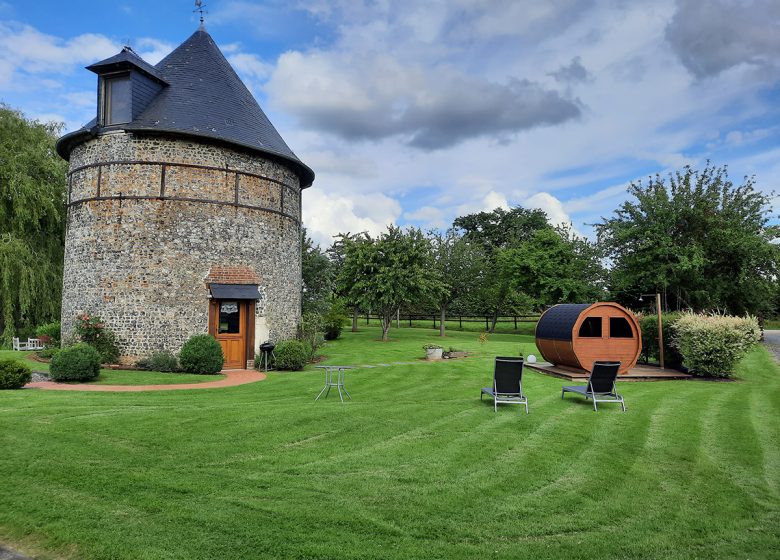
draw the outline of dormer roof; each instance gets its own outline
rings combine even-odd
[[[150,76],[164,85],[145,109],[130,122],[119,126],[123,130],[141,133],[164,133],[181,136],[202,138],[261,153],[291,164],[300,178],[302,188],[310,186],[314,179],[314,172],[300,160],[287,145],[205,29],[200,28],[178,47],[155,66],[149,65],[130,49],[125,49],[117,55],[87,67],[92,71],[102,74],[108,71],[134,68]],[[96,120],[79,130],[63,136],[57,144],[58,153],[67,160],[73,147],[101,132]]]
[[[99,75],[118,71],[131,70],[135,69],[160,82],[161,84],[168,85],[156,68],[145,61],[130,48],[126,46],[118,54],[98,62],[97,62],[85,68]]]

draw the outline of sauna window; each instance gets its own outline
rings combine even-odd
[[[610,338],[633,338],[633,333],[629,323],[624,317],[610,317]]]
[[[590,338],[598,338],[602,337],[602,317],[587,317],[580,326],[579,333],[579,337]]]

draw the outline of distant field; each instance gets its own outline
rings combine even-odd
[[[517,321],[517,329],[515,329],[515,321],[510,317],[502,317],[496,326],[496,333],[517,334],[534,335],[537,320]],[[467,321],[465,319],[461,322],[456,318],[445,321],[445,330],[473,332],[486,332],[486,324],[484,320],[471,318]],[[429,329],[434,330],[432,317],[431,319],[413,319],[411,323],[411,328]],[[371,318],[367,326],[367,324],[365,316],[361,316],[358,322],[359,327],[371,326],[379,327],[380,323],[379,319]],[[401,319],[400,324],[401,329],[410,328],[410,323],[408,319]],[[440,322],[437,317],[435,330],[438,331]],[[395,319],[391,325],[391,330],[397,328]],[[351,322],[344,328],[348,331],[351,326]],[[490,323],[488,320],[488,327]]]

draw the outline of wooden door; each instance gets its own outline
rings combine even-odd
[[[224,357],[224,369],[242,369],[246,368],[247,342],[247,311],[248,305],[246,301],[236,300],[216,300],[211,303],[210,322],[210,332],[219,342],[222,348]]]

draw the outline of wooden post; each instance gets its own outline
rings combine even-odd
[[[436,329],[436,317],[437,316],[433,315],[433,329]]]
[[[516,315],[512,318],[514,318],[514,329],[516,330],[518,329],[517,322],[517,317]]]
[[[396,323],[396,327],[400,329],[400,306],[397,310]]]
[[[664,350],[663,331],[662,315],[661,304],[661,294],[656,292],[656,308],[657,312],[658,332],[659,356],[659,360],[661,369],[665,368]]]
[[[459,327],[462,331],[462,315],[460,315],[459,318]]]

